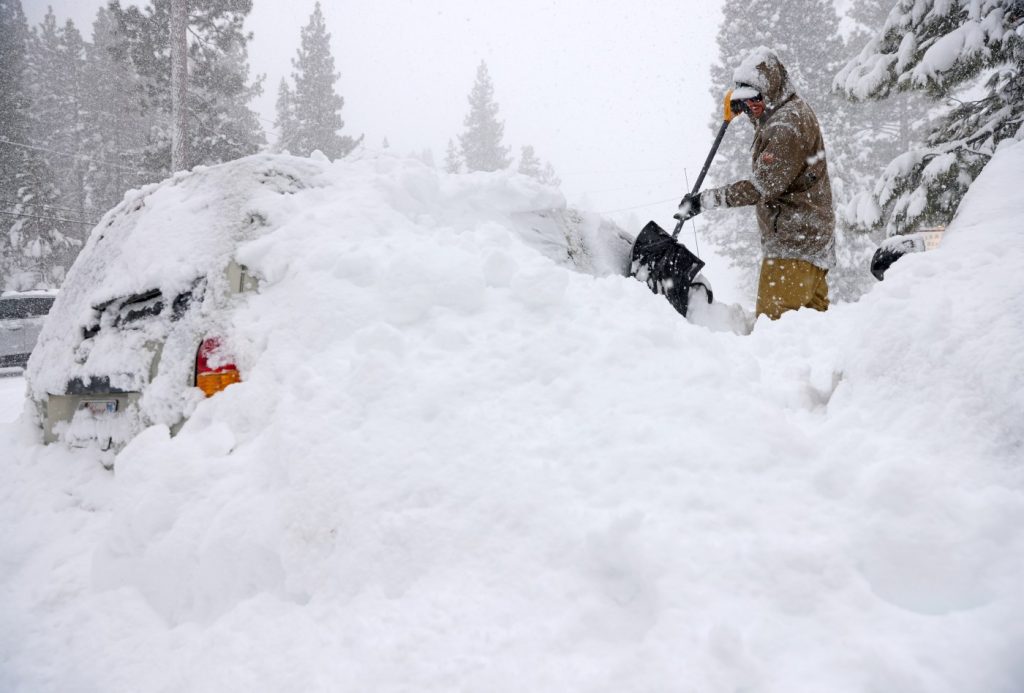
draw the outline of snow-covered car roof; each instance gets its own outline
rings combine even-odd
[[[171,294],[183,291],[195,278],[225,265],[238,242],[258,236],[272,228],[288,210],[281,198],[307,188],[325,185],[322,162],[279,155],[258,155],[211,167],[197,167],[194,171],[180,173],[163,182],[129,192],[118,206],[106,214],[93,231],[65,284],[88,286],[88,305],[96,305],[112,299],[155,289]],[[103,281],[83,282],[82,276],[103,277]]]

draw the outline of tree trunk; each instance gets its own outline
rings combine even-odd
[[[187,136],[187,46],[188,0],[170,0],[171,7],[170,26],[171,78],[172,106],[172,137],[171,168],[173,172],[188,169]]]

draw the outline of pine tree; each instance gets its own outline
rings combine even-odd
[[[61,29],[51,8],[37,29],[31,33],[30,62],[32,141],[48,150],[42,154],[48,168],[53,174],[52,184],[56,193],[56,201],[69,216],[86,220],[92,213],[86,206],[85,176],[87,168],[84,134],[85,107],[84,100],[85,45],[75,25],[70,20]],[[82,227],[77,235],[82,241],[88,228]]]
[[[346,156],[363,140],[362,136],[356,139],[338,134],[344,126],[340,113],[345,101],[335,90],[335,84],[341,75],[335,71],[334,59],[330,49],[330,36],[318,1],[308,23],[301,31],[301,43],[297,57],[291,61],[295,70],[292,75],[295,82],[294,107],[296,130],[292,152],[306,157],[315,150],[319,150],[333,160]]]
[[[550,162],[544,164],[536,155],[532,145],[526,145],[521,148],[521,154],[517,172],[531,177],[546,185],[557,187],[561,182]]]
[[[257,115],[247,105],[262,92],[261,80],[250,83],[246,47],[253,35],[243,30],[243,24],[252,8],[252,0],[189,0],[189,67],[188,103],[189,121],[188,144],[189,166],[218,163],[254,153],[266,143]],[[170,169],[171,125],[170,63],[169,44],[170,0],[153,0],[144,10],[133,6],[117,12],[129,43],[132,62],[145,87],[145,110],[155,115],[145,153],[145,169],[166,175]]]
[[[143,113],[144,94],[141,80],[131,62],[125,31],[119,20],[121,15],[116,2],[109,7],[100,7],[93,24],[92,44],[88,46],[83,85],[85,117],[84,150],[88,155],[85,177],[86,203],[94,215],[110,209],[121,200],[125,192],[157,177],[144,171],[142,157],[150,127],[150,119]]]
[[[552,187],[559,187],[561,184],[561,179],[557,175],[553,166],[550,162],[546,162],[544,167],[540,174],[539,179],[541,182]]]
[[[30,151],[24,148],[31,138],[29,130],[28,107],[30,100],[27,81],[27,49],[29,37],[28,27],[19,0],[0,0],[0,95],[0,204],[5,210],[18,201],[21,184],[19,177],[23,172],[25,159]],[[7,229],[13,221],[9,215],[0,219],[0,228]],[[4,242],[5,234],[0,234],[0,245]]]
[[[892,160],[872,189],[875,225],[884,226],[890,235],[929,225],[944,225],[952,218],[963,195],[991,157],[1000,141],[1024,138],[1021,122],[1024,117],[1024,4],[1018,0],[899,0],[882,26],[857,57],[851,60],[837,76],[834,84],[852,99],[887,99],[897,92],[922,91],[935,97],[951,99],[958,104],[929,129],[924,146],[911,149]],[[979,98],[971,93],[975,89],[984,92]]]
[[[40,146],[32,140],[35,133],[30,122],[31,94],[29,81],[32,75],[30,53],[31,35],[19,0],[0,0],[0,91],[0,241],[0,289],[25,289],[56,285],[62,277],[63,269],[60,256],[71,245],[66,235],[68,226],[57,213],[58,192]]]
[[[857,115],[847,135],[855,144],[858,157],[857,168],[864,178],[873,180],[890,160],[892,151],[905,151],[924,141],[923,127],[926,123],[925,114],[935,107],[935,102],[924,94],[904,92],[885,100],[855,102],[849,109]],[[854,0],[846,16],[856,26],[849,42],[850,59],[866,46],[884,23],[894,4],[894,0]]]
[[[469,171],[494,171],[503,169],[509,166],[508,149],[502,146],[504,124],[497,119],[499,108],[493,97],[493,88],[485,62],[481,61],[477,69],[476,81],[468,98],[470,109],[464,120],[465,131],[459,136],[461,157]]]
[[[539,178],[541,171],[542,162],[536,155],[533,146],[529,145],[521,146],[521,154],[519,164],[517,169],[518,173],[526,175],[535,178]]]
[[[449,139],[445,159],[445,172],[453,174],[460,173],[462,168],[462,162],[461,155],[458,148],[455,144],[453,140]]]
[[[294,95],[286,80],[282,79],[279,86],[276,104],[276,116],[274,124],[279,136],[274,149],[279,152],[290,151],[296,140],[298,128],[295,112]]]

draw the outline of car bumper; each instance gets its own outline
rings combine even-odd
[[[137,392],[124,392],[110,393],[94,392],[86,394],[50,395],[46,399],[43,420],[43,439],[46,444],[61,441],[73,447],[98,447],[103,450],[122,447],[141,429],[137,404],[142,394]]]

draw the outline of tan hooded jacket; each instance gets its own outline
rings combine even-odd
[[[754,205],[761,235],[762,249],[765,258],[801,259],[827,270],[835,265],[834,231],[835,221],[831,187],[827,170],[824,144],[817,118],[811,109],[792,89],[785,68],[773,52],[760,48],[736,73],[735,78],[759,90],[765,100],[766,112],[755,124],[755,134],[752,146],[752,179],[705,191],[700,201],[705,209]]]

